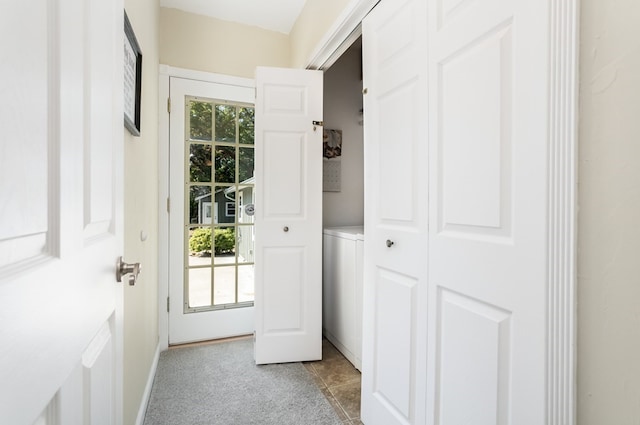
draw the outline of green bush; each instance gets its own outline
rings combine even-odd
[[[233,228],[226,228],[224,229],[215,229],[214,235],[215,251],[216,255],[222,254],[229,253],[233,252],[235,247],[235,234]]]
[[[220,229],[216,228],[214,232],[214,247],[215,255],[218,255],[233,252],[235,247],[235,233],[233,228],[228,228]],[[212,241],[210,228],[197,228],[192,233],[189,240],[189,248],[192,253],[211,253],[211,245]]]
[[[208,252],[210,253],[211,249],[211,228],[196,228],[192,233],[189,240],[189,245],[190,251],[195,253]]]

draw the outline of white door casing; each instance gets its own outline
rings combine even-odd
[[[427,233],[427,140],[426,53],[425,1],[410,1],[382,2],[363,20],[363,86],[367,92],[364,97],[365,179],[365,220],[363,306],[362,390],[362,421],[368,425],[425,424],[426,373]]]
[[[0,336],[0,422],[29,425],[35,422],[50,424],[121,424],[122,417],[122,284],[115,281],[116,257],[122,254],[123,54],[123,2],[78,1],[4,2],[0,9],[0,55],[3,59],[0,92],[7,101],[0,108],[0,126],[3,130],[0,152]]]
[[[184,313],[185,303],[184,281],[186,249],[184,241],[185,221],[184,199],[185,153],[185,96],[194,96],[209,100],[214,99],[253,104],[254,100],[254,84],[252,80],[241,78],[228,78],[219,83],[183,78],[169,77],[169,86],[172,111],[170,115],[169,156],[170,175],[169,184],[170,197],[173,201],[169,217],[169,290],[170,298],[169,321],[169,345],[249,334],[254,330],[254,307],[236,308],[188,313]],[[214,223],[218,222],[218,203],[214,201]]]
[[[367,425],[400,423],[455,424],[575,424],[575,183],[577,2],[528,2],[523,0],[482,2],[428,0],[423,7],[419,2],[381,2],[363,22],[365,108],[366,228],[362,417]],[[421,108],[418,121],[426,133],[421,134],[419,162],[428,173],[410,186],[428,194],[428,212],[420,212],[420,219],[428,219],[427,247],[410,253],[414,265],[403,266],[401,257],[388,261],[391,251],[399,246],[395,228],[386,225],[394,245],[385,252],[378,234],[389,207],[377,200],[390,178],[375,179],[387,169],[411,168],[412,161],[388,154],[383,162],[378,156],[387,126],[395,139],[404,139],[392,125],[406,117],[381,112],[397,93],[386,89],[388,81],[416,72],[401,89],[426,78],[428,82],[415,96],[428,100],[428,114]],[[416,383],[403,378],[405,369],[424,366],[428,367],[417,375]],[[407,365],[397,375],[385,376],[385,366]],[[392,68],[409,53],[414,56],[402,69]],[[414,329],[408,313],[417,304],[417,325]],[[396,350],[398,334],[405,335],[406,346]],[[407,100],[403,112],[415,110]],[[384,327],[393,320],[392,331],[385,333]],[[414,272],[421,261],[429,267]],[[403,280],[396,278],[395,270],[400,270]],[[414,287],[420,296],[412,300]]]
[[[255,298],[256,318],[255,341],[255,359],[257,364],[313,360],[319,360],[322,355],[322,267],[322,127],[312,121],[322,121],[322,73],[318,71],[258,67],[256,73],[256,154],[255,239],[256,283]]]

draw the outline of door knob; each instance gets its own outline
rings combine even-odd
[[[394,245],[394,242],[388,239],[386,241],[386,246],[390,248],[391,247]]]
[[[140,263],[134,263],[130,264],[123,261],[122,256],[120,256],[117,261],[116,268],[116,278],[117,282],[122,282],[122,277],[128,274],[128,282],[130,286],[136,285],[135,284],[138,276],[142,268]]]
[[[283,229],[284,232],[288,232],[289,231],[289,227],[288,226],[284,226]]]

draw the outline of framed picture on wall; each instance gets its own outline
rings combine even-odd
[[[140,130],[141,112],[140,108],[141,98],[142,57],[142,53],[125,10],[124,15],[124,108],[124,124],[131,134],[135,136],[140,136]]]

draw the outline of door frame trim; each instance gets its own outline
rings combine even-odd
[[[169,343],[169,315],[168,311],[169,281],[169,208],[182,205],[182,203],[174,201],[167,205],[170,194],[169,142],[170,135],[169,131],[170,117],[168,109],[168,100],[170,96],[170,81],[172,77],[236,86],[249,87],[255,87],[255,80],[246,78],[186,69],[159,64],[158,107],[159,125],[158,138],[158,164],[159,184],[158,207],[159,214],[158,219],[158,318],[159,350],[164,351],[168,349]]]
[[[334,23],[320,40],[307,61],[306,68],[311,69],[325,70],[331,66],[350,46],[361,34],[361,22],[376,5],[381,0],[355,0],[350,2],[336,19]]]
[[[546,380],[547,406],[546,417],[548,425],[571,425],[576,423],[577,379],[577,293],[577,172],[578,122],[579,40],[580,36],[579,17],[580,0],[569,0],[565,2],[549,2],[549,25],[555,37],[549,37],[549,50],[548,73],[549,81],[548,102],[549,108],[548,143],[549,167],[547,177],[548,190],[547,277],[547,302],[548,316],[546,320],[547,336]],[[354,0],[348,5],[320,41],[305,65],[308,69],[327,70],[361,34],[361,21],[375,6],[379,0]]]
[[[548,274],[547,360],[547,404],[546,421],[547,425],[575,424],[577,420],[576,406],[577,370],[577,311],[576,307],[577,273],[577,160],[579,103],[578,94],[579,68],[579,0],[569,0],[565,2],[549,2],[549,24],[554,38],[549,38],[550,51],[548,68],[549,84],[548,100],[549,104],[549,126],[548,149],[549,154],[548,183],[548,205],[547,270]]]

